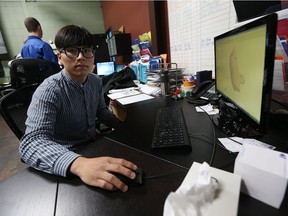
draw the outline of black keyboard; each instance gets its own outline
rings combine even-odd
[[[181,107],[166,107],[164,108],[160,108],[158,111],[154,130],[154,134],[152,142],[152,148],[182,147],[186,147],[191,148],[190,140],[185,121]]]

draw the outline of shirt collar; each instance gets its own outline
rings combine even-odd
[[[38,37],[33,35],[28,36],[28,39],[37,39],[41,40],[42,39]]]
[[[66,81],[74,86],[75,86],[82,89],[82,87],[84,87],[88,81],[89,80],[89,76],[88,74],[87,79],[85,83],[84,84],[80,84],[80,83],[72,79],[68,74],[68,73],[64,67],[61,72]]]

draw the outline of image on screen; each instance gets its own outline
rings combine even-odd
[[[272,26],[272,31],[269,19],[273,19],[275,24],[277,21],[277,15],[267,18],[262,18],[261,21],[255,21],[254,24],[244,26],[225,34],[215,37],[214,43],[215,53],[215,71],[216,91],[221,94],[236,106],[256,124],[260,125],[265,107],[264,106],[267,102],[267,92],[271,95],[275,47],[275,38],[274,41],[270,38],[270,34],[276,36],[276,28]]]
[[[264,73],[265,51],[266,29],[266,25],[264,25],[255,29],[222,39],[216,41],[216,56],[217,54],[216,65],[217,77],[216,81],[217,89],[235,102],[236,102],[238,106],[243,107],[256,121],[260,121],[262,97],[262,85]]]

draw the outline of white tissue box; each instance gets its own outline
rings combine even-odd
[[[239,174],[242,180],[241,187],[241,191],[256,199],[261,201],[276,208],[279,208],[281,204],[285,194],[287,183],[288,164],[287,163],[288,155],[284,153],[248,144],[243,146],[236,159],[234,169],[234,173]]]
[[[239,175],[235,174],[215,168],[210,167],[210,171],[211,177],[216,178],[219,184],[219,191],[216,198],[213,200],[212,204],[209,208],[206,216],[213,216],[217,215],[226,216],[237,216],[239,199],[241,179]],[[197,181],[199,174],[199,169],[202,164],[195,162],[193,164],[181,185],[181,186],[195,184]]]

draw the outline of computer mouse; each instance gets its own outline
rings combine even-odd
[[[121,174],[117,173],[113,173],[113,175],[114,175],[118,178],[124,183],[129,186],[133,186],[142,185],[143,183],[143,172],[141,168],[139,167],[134,171],[136,175],[137,176],[133,179],[131,179]]]

